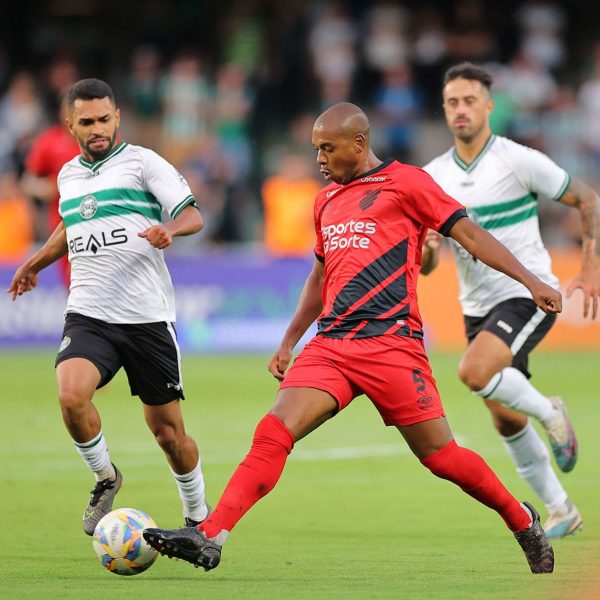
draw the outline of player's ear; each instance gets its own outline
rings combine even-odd
[[[354,144],[356,153],[359,154],[363,152],[364,152],[366,145],[366,140],[365,136],[361,133],[355,135],[354,140]]]
[[[121,109],[117,108],[115,110],[115,123],[117,128],[119,127],[120,123],[120,110]]]
[[[69,133],[74,137],[76,136],[75,132],[73,128],[73,122],[68,115],[65,120]]]

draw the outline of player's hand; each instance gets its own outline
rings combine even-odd
[[[268,370],[274,377],[280,381],[284,380],[285,372],[292,358],[292,351],[284,346],[280,346],[271,359],[268,364]]]
[[[173,239],[171,234],[164,225],[155,225],[143,231],[138,233],[138,236],[144,238],[154,247],[161,250],[166,248],[171,245]]]
[[[434,230],[428,229],[425,240],[424,245],[427,249],[428,248],[433,251],[437,251],[440,247],[443,238],[442,234],[441,234]]]
[[[598,306],[600,295],[600,271],[592,266],[588,268],[583,269],[575,279],[569,285],[566,292],[566,297],[569,298],[576,289],[581,289],[583,293],[583,317],[587,318],[590,313],[590,304],[591,306],[591,318],[596,319],[598,312]]]
[[[6,290],[10,295],[13,302],[19,296],[34,289],[38,282],[38,273],[25,265],[16,270],[10,285]]]
[[[535,284],[530,287],[530,291],[537,306],[546,313],[551,314],[560,313],[562,310],[562,297],[559,291],[544,283],[539,280]]]

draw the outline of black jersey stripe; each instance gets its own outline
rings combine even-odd
[[[406,304],[398,311],[393,315],[384,319],[375,319],[368,322],[361,328],[352,335],[352,337],[358,339],[358,338],[371,337],[383,335],[394,326],[398,325],[397,321],[408,317],[410,313],[410,305]],[[410,333],[409,328],[405,325],[402,329]]]
[[[331,312],[319,321],[319,330],[325,330],[333,325],[337,319],[346,319],[351,318],[354,322],[354,327],[361,320],[365,318],[374,318],[388,311],[400,302],[406,295],[406,275],[403,273],[350,314],[346,315],[350,308],[358,302],[399,269],[406,265],[408,237],[365,267],[346,284],[338,294],[333,304]]]
[[[404,272],[369,299],[342,318],[341,322],[334,326],[338,317],[330,315],[321,319],[319,323],[319,330],[325,332],[331,327],[335,328],[342,327],[345,331],[349,331],[355,327],[361,320],[371,320],[379,318],[386,313],[385,319],[391,319],[400,318],[401,314],[395,315],[386,315],[389,311],[403,301],[406,297],[406,272]]]

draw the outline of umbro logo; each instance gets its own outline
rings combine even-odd
[[[432,408],[432,404],[431,404],[433,399],[431,396],[425,395],[424,395],[417,400],[419,410],[428,410]]]
[[[359,201],[359,206],[363,211],[369,208],[373,205],[375,200],[382,190],[378,189],[373,191],[365,190],[364,197]]]
[[[474,185],[474,182],[472,181],[464,181],[460,183],[461,187],[470,187]]]

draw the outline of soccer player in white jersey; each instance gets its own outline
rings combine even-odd
[[[600,207],[598,197],[588,185],[570,176],[544,154],[503,137],[492,135],[489,120],[493,105],[490,93],[493,77],[484,69],[469,62],[449,68],[444,78],[443,105],[447,124],[454,137],[454,147],[424,167],[442,188],[466,207],[469,216],[503,243],[530,270],[546,283],[557,288],[558,282],[551,269],[551,260],[541,240],[538,221],[538,195],[577,208],[581,213],[583,238],[583,260],[581,272],[568,287],[567,297],[576,289],[583,290],[583,315],[596,318],[600,293]],[[456,244],[451,244],[458,267],[461,303],[469,345],[459,365],[459,377],[475,393],[483,397],[492,414],[493,421],[520,475],[540,497],[549,512],[544,528],[548,537],[559,538],[577,531],[582,525],[581,514],[569,499],[550,463],[548,450],[529,421],[529,417],[535,417],[546,430],[558,466],[564,473],[573,470],[577,457],[577,442],[561,398],[544,395],[529,383],[528,355],[550,329],[556,317],[538,310],[528,291],[519,283],[475,260]],[[429,232],[424,248],[421,273],[428,274],[437,264],[440,240],[437,232]]]
[[[180,353],[173,325],[175,318],[174,292],[162,251],[171,244],[174,237],[196,233],[203,227],[203,220],[187,182],[168,162],[149,149],[117,141],[120,116],[111,87],[98,79],[85,79],[74,84],[68,92],[68,128],[79,144],[81,155],[66,163],[58,175],[61,221],[44,246],[17,270],[8,289],[13,299],[37,286],[38,272],[68,253],[71,266],[71,287],[65,314],[65,328],[56,361],[58,392],[63,419],[77,450],[97,481],[83,515],[83,529],[90,536],[100,518],[112,509],[113,500],[122,483],[122,475],[111,461],[98,412],[92,401],[95,390],[108,383],[122,366],[127,374],[132,395],[139,396],[143,404],[145,420],[165,454],[178,488],[186,524],[197,524],[206,518],[205,488],[198,449],[193,439],[186,433],[179,400],[184,398],[181,375]],[[163,210],[169,213],[170,221],[162,223]]]

